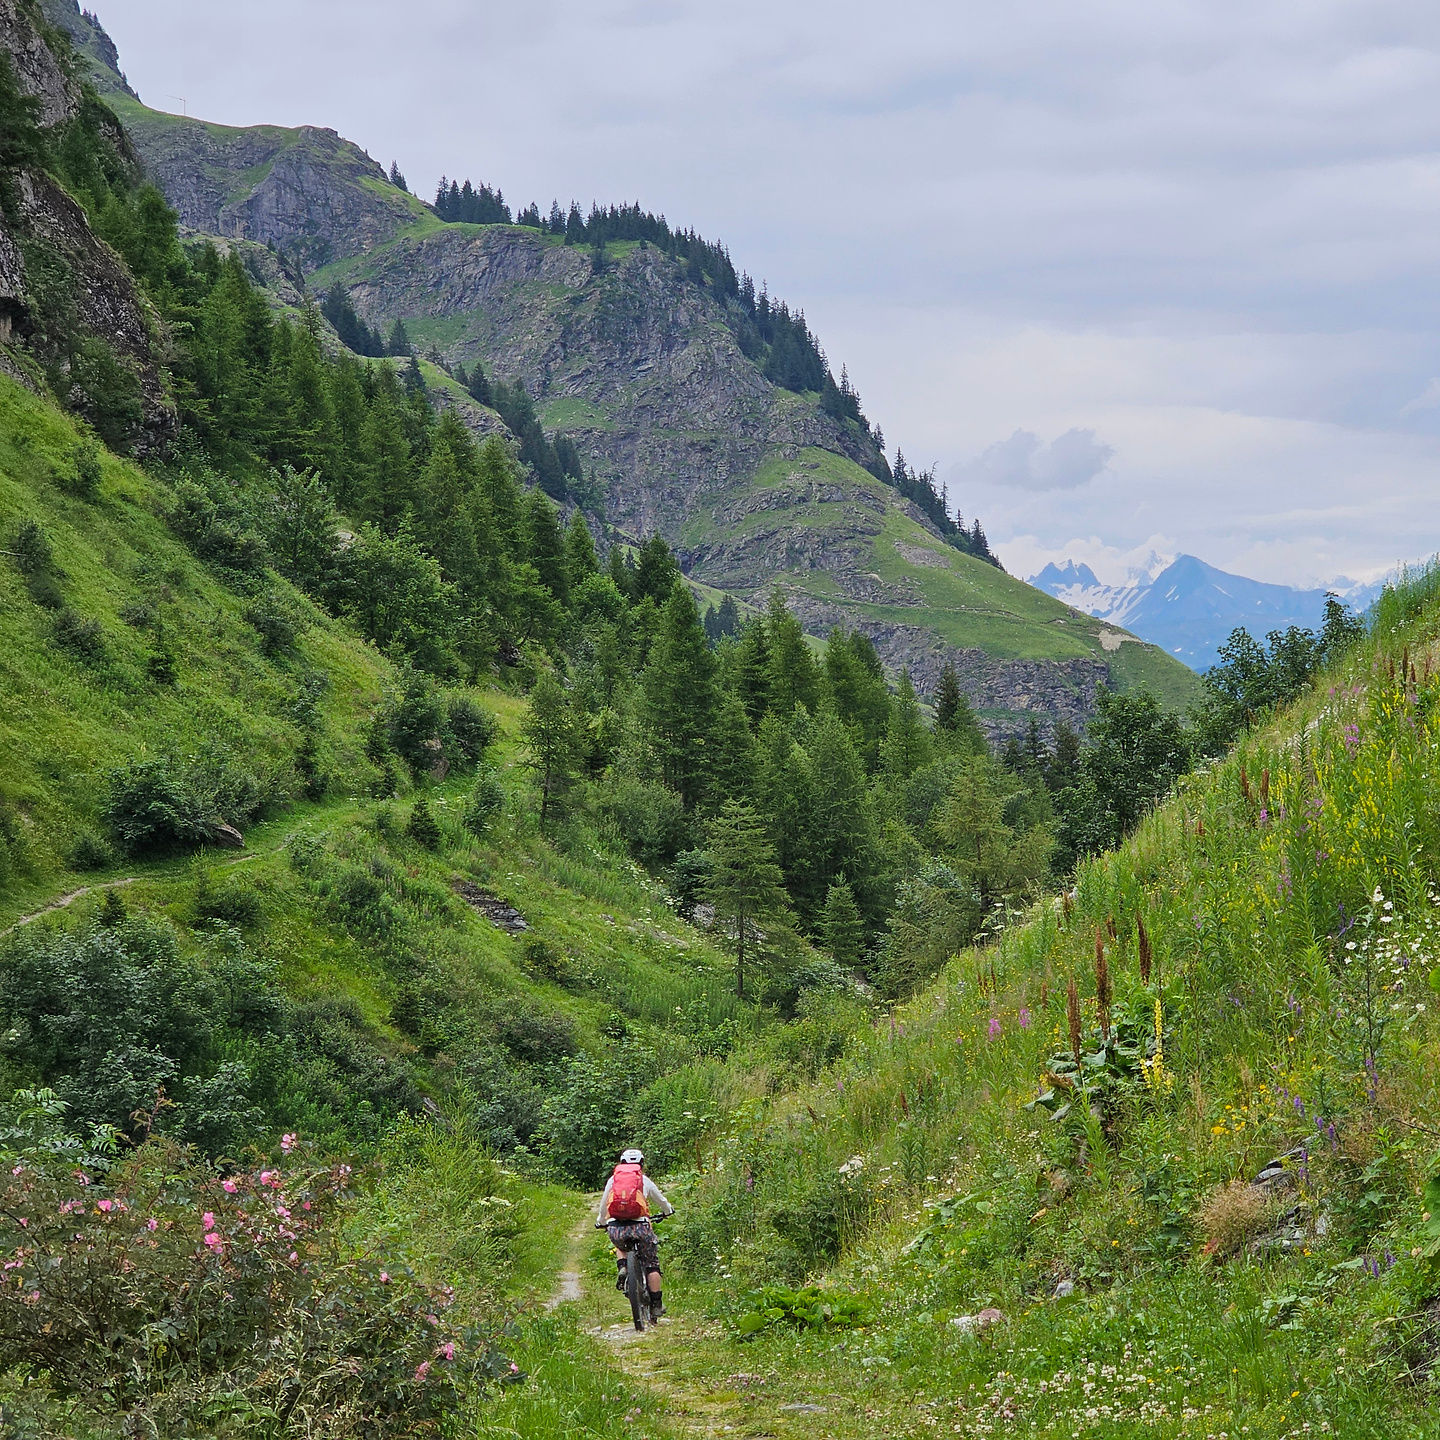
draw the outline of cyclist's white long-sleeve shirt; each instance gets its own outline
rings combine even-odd
[[[647,1174],[644,1178],[644,1195],[652,1217],[674,1214],[674,1209],[655,1183]],[[608,1210],[613,1188],[613,1176],[607,1181],[602,1194],[596,1220],[597,1226],[608,1224],[609,1216]]]

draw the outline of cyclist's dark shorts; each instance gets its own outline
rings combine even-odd
[[[647,1275],[659,1271],[657,1240],[651,1223],[647,1220],[634,1221],[611,1221],[607,1227],[609,1238],[617,1250],[628,1251],[633,1248],[637,1250]]]

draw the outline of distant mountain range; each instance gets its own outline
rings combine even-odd
[[[1226,573],[1190,555],[1181,555],[1151,580],[1144,576],[1125,586],[1104,586],[1085,563],[1048,564],[1028,582],[1085,614],[1108,621],[1160,647],[1199,672],[1209,668],[1218,660],[1218,650],[1236,626],[1243,626],[1260,641],[1268,632],[1294,625],[1315,629],[1323,618],[1326,589],[1303,590]],[[1329,588],[1358,610],[1364,610],[1380,592],[1381,583],[1365,585],[1342,581]]]

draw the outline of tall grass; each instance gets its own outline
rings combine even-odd
[[[689,1238],[679,1242],[693,1273],[757,1279],[776,1264],[868,1288],[936,1314],[997,1302],[1013,1317],[1003,1339],[983,1352],[928,1345],[929,1361],[977,1386],[1083,1359],[1118,1364],[1144,1344],[1150,1370],[1192,1366],[1192,1408],[1218,1417],[1202,1433],[1284,1434],[1295,1415],[1345,1434],[1419,1434],[1426,1305],[1440,1287],[1419,1195],[1433,1174],[1440,1082],[1440,1027],[1427,977],[1440,969],[1440,672],[1434,661],[1440,617],[1440,567],[1405,575],[1377,607],[1370,636],[1291,710],[1240,741],[1226,760],[1188,778],[1119,850],[1082,863],[1069,909],[1047,899],[986,952],[956,956],[933,988],[855,1038],[844,1057],[794,1097],[753,1096],[732,1124],[713,1172],[691,1179]],[[1024,1107],[1044,1085],[1048,1056],[1066,1052],[1065,984],[1078,983],[1088,1053],[1100,1046],[1095,944],[1100,931],[1116,1014],[1144,1023],[1159,1009],[1165,1064],[1157,1079],[1117,1083],[1059,1123]],[[1288,1206],[1293,1244],[1228,1254],[1207,1231],[1207,1198],[1287,1154],[1294,1190],[1265,1213],[1267,1234]],[[850,1229],[841,1261],[796,1246],[787,1216],[825,1214],[842,1205]],[[1032,1396],[1031,1427],[1000,1424],[996,1432],[1062,1433],[1080,1412]],[[1170,1392],[1156,1433],[1186,1434],[1183,1399]],[[1050,1300],[1062,1278],[1093,1299],[1079,1313]],[[1096,1316],[1140,1310],[1147,1319],[1109,1334]],[[1140,978],[1137,919],[1143,919],[1153,963],[1148,986]],[[896,1362],[895,1387],[931,1383]],[[885,1335],[909,1335],[902,1307],[887,1319]],[[1347,1336],[1354,1367],[1325,1358]],[[802,1362],[835,1377],[817,1345]]]

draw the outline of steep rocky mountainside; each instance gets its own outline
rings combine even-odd
[[[448,367],[480,363],[491,378],[524,384],[547,431],[566,433],[604,491],[608,520],[633,539],[658,530],[678,550],[691,579],[760,603],[778,583],[814,635],[838,623],[866,631],[895,669],[908,665],[924,695],[950,660],[993,730],[1014,731],[1035,714],[1085,721],[1099,680],[1122,689],[1144,682],[1176,706],[1193,696],[1195,677],[1161,651],[1077,612],[946,543],[921,511],[871,472],[886,473],[869,429],[826,412],[815,393],[798,394],[771,383],[743,348],[725,299],[676,258],[643,241],[612,242],[598,254],[533,227],[443,223],[427,205],[390,183],[376,161],[329,129],[230,128],[152,111],[123,91],[108,39],[70,0],[44,0],[104,74],[109,94],[148,170],[195,232],[272,247],[316,295],[342,285],[363,321],[385,329],[401,319],[418,350]],[[440,397],[477,429],[493,429],[499,418],[447,387]]]
[[[71,409],[93,422],[107,440],[147,452],[163,446],[174,433],[176,420],[160,363],[161,342],[156,314],[114,252],[94,235],[83,209],[37,164],[18,170],[0,208],[0,339],[10,347],[0,353],[0,367],[33,389],[44,379],[64,394]],[[35,118],[43,135],[54,135],[76,120],[83,101],[80,78],[46,30],[44,17],[32,0],[0,0],[0,48],[11,55],[17,89],[36,102]],[[115,132],[116,151],[128,164],[139,165],[122,133]]]

